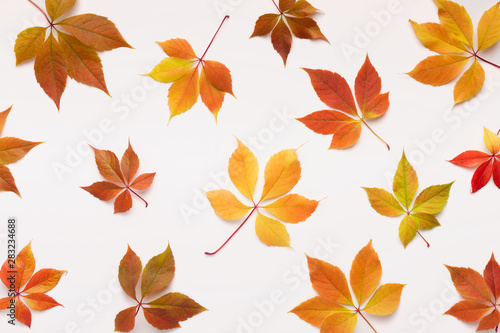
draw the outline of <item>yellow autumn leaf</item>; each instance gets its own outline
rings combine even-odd
[[[238,143],[238,148],[234,151],[229,160],[228,169],[229,177],[238,190],[244,195],[251,200],[253,200],[253,195],[258,177],[258,162],[254,155],[241,141],[237,139]]]
[[[351,288],[359,304],[363,304],[375,290],[380,282],[382,271],[382,267],[378,255],[373,248],[371,240],[363,249],[358,252],[352,264],[350,274],[350,282]]]
[[[326,318],[323,323],[321,327],[320,333],[353,333],[357,323],[357,314],[354,312],[341,312],[339,313],[335,313]]]
[[[408,210],[417,191],[418,187],[418,180],[416,172],[410,164],[407,159],[404,152],[396,170],[393,182],[393,191],[395,196],[403,205]]]
[[[496,43],[500,38],[500,10],[499,3],[497,3],[484,13],[479,22],[478,27],[478,51],[489,47]]]
[[[479,62],[475,58],[474,61],[470,68],[466,71],[458,81],[455,86],[454,93],[455,105],[460,103],[468,100],[477,95],[482,88],[485,80],[485,73],[483,68]]]
[[[302,303],[290,311],[296,315],[301,319],[316,327],[320,327],[325,319],[331,315],[338,312],[353,312],[345,307],[339,304],[321,296],[316,296]]]
[[[153,69],[147,76],[148,76],[159,82],[166,83],[172,82],[177,80],[184,76],[191,68],[194,62],[193,60],[189,60],[178,58],[173,57],[169,57],[164,59],[157,65]]]
[[[267,211],[283,221],[291,223],[296,223],[301,222],[307,219],[315,210],[319,202],[315,200],[311,200],[297,194],[288,194],[278,199],[270,204],[263,207]]]
[[[405,285],[403,284],[394,284],[384,284],[379,287],[371,298],[367,303],[363,310],[368,313],[378,315],[387,315],[391,314],[398,308],[400,301],[402,291]]]
[[[290,238],[285,226],[280,222],[259,213],[258,212],[255,224],[255,230],[257,235],[261,241],[265,244],[269,246],[273,246],[290,247]]]
[[[499,136],[488,129],[484,127],[484,142],[487,148],[491,153],[493,155],[499,154],[497,153],[500,152],[500,138]]]
[[[217,215],[226,220],[235,220],[240,218],[247,214],[251,208],[245,205],[238,200],[230,191],[226,190],[215,190],[207,192],[207,197],[212,207]]]
[[[467,52],[467,48],[452,34],[451,35],[442,24],[434,23],[427,23],[419,24],[411,20],[409,20],[417,36],[424,46],[430,50],[442,54]]]
[[[301,171],[300,163],[297,158],[296,149],[287,149],[281,151],[270,158],[265,169],[265,182],[264,187],[260,201],[261,201],[277,197],[285,194],[293,188],[300,179]]]
[[[473,26],[471,18],[467,12],[464,7],[452,1],[442,0],[435,0],[435,2],[439,8],[438,13],[440,19],[444,26],[445,26],[455,34],[457,38],[470,47],[474,46],[473,45]]]
[[[369,188],[363,187],[367,194],[370,204],[379,214],[390,217],[398,216],[406,212],[405,211],[400,204],[392,194],[387,191],[383,189],[377,188]]]
[[[416,236],[418,228],[418,226],[415,221],[411,215],[405,215],[399,226],[399,237],[405,248],[406,248],[410,241]]]
[[[407,73],[409,75],[414,79],[422,83],[434,86],[440,86],[450,82],[458,76],[471,57],[464,56],[448,55],[437,55],[428,57],[420,62],[411,72]]]
[[[198,70],[196,67],[191,69],[179,79],[172,83],[171,87],[169,88],[168,99],[168,104],[171,112],[170,119],[175,116],[183,113],[190,109],[196,102],[198,98],[199,92],[199,77]]]

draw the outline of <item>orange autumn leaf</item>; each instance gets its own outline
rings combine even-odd
[[[15,182],[15,180],[10,170],[6,165],[17,162],[25,156],[33,148],[42,143],[43,142],[33,142],[27,141],[13,137],[2,137],[0,140],[0,191],[8,191],[16,193],[19,196],[21,196]],[[12,106],[0,113],[0,135],[6,122],[8,116],[12,108]]]
[[[119,266],[119,273],[118,277],[121,286],[127,295],[137,302],[136,306],[130,307],[118,313],[115,319],[115,331],[128,332],[134,329],[135,325],[135,318],[142,307],[146,319],[152,326],[158,329],[163,330],[180,327],[179,322],[184,321],[198,314],[207,310],[189,297],[183,294],[176,292],[172,292],[165,294],[154,300],[147,302],[143,299],[153,293],[161,291],[168,287],[174,277],[175,269],[175,263],[170,244],[164,252],[150,259],[143,270],[141,260],[130,247],[129,247]],[[141,296],[139,301],[136,295],[136,290],[139,280],[141,280]]]
[[[341,269],[324,261],[307,256],[310,279],[313,287],[319,295],[302,303],[290,311],[303,320],[314,326],[319,327],[321,333],[353,333],[357,323],[357,313],[361,316],[376,333],[375,330],[363,313],[378,315],[390,315],[398,308],[404,284],[386,284],[379,286],[382,273],[382,267],[378,255],[373,248],[371,240],[355,257],[351,267],[349,283],[345,276]],[[350,285],[354,295],[354,300],[349,289]]]
[[[318,10],[305,0],[281,0],[278,5],[272,0],[279,14],[264,14],[257,19],[253,33],[250,38],[258,36],[265,36],[271,33],[271,40],[274,48],[281,57],[285,66],[292,46],[292,33],[296,38],[315,40],[320,39],[329,42],[320,29],[315,20],[310,17],[312,15],[318,11]]]
[[[5,261],[0,270],[0,279],[5,286],[9,289],[7,297],[0,298],[0,310],[2,310],[14,308],[15,320],[31,328],[32,318],[30,309],[38,311],[43,311],[62,305],[45,293],[54,288],[59,282],[61,277],[67,271],[52,269],[41,269],[35,273],[35,260],[30,243],[20,251],[15,259],[10,257]]]
[[[157,42],[168,56],[163,60],[147,75],[157,81],[163,83],[172,83],[169,89],[168,96],[168,103],[170,111],[170,119],[187,111],[192,108],[200,95],[202,101],[214,115],[217,120],[218,111],[221,109],[226,93],[233,95],[231,74],[228,68],[220,62],[208,60],[203,60],[206,54],[222,25],[229,16],[226,16],[222,22],[209,45],[201,57],[198,58],[191,45],[184,39],[171,39],[164,42]]]
[[[321,135],[333,135],[329,149],[345,149],[354,145],[360,137],[362,125],[364,125],[378,137],[390,149],[389,145],[376,134],[368,125],[367,120],[383,116],[389,107],[389,93],[381,93],[381,80],[377,72],[371,63],[367,54],[364,64],[359,71],[355,81],[355,96],[360,112],[358,112],[351,89],[344,78],[338,74],[325,70],[303,69],[308,73],[313,87],[320,100],[334,110],[317,111],[298,119],[311,130]]]
[[[449,162],[459,166],[471,168],[478,166],[473,175],[471,182],[471,192],[473,193],[484,187],[490,180],[492,178],[495,185],[500,189],[500,154],[499,156],[500,148],[500,137],[496,134],[484,127],[484,143],[489,152],[488,153],[475,150],[468,150],[458,155]]]
[[[105,80],[101,62],[97,52],[115,49],[121,47],[131,47],[123,38],[113,23],[105,17],[92,14],[85,14],[73,16],[58,20],[63,15],[67,13],[75,5],[76,0],[45,0],[46,12],[34,2],[29,0],[44,15],[49,25],[45,27],[32,27],[24,30],[18,34],[14,48],[16,59],[16,66],[35,57],[34,69],[37,81],[45,92],[54,102],[59,110],[62,95],[65,89],[68,76],[78,82],[100,89],[109,95]],[[46,39],[47,30],[51,31]]]
[[[134,178],[139,168],[139,159],[129,142],[128,147],[120,162],[114,153],[110,151],[97,149],[91,146],[95,155],[95,159],[99,172],[107,181],[96,182],[89,186],[80,188],[85,190],[97,198],[104,201],[109,201],[115,198],[114,207],[114,213],[120,213],[127,212],[133,205],[131,192],[143,201],[148,208],[148,203],[135,191],[147,189],[153,182],[156,173],[144,173]]]
[[[476,331],[480,331],[497,329],[500,324],[500,314],[497,308],[497,304],[500,294],[500,266],[497,262],[493,254],[490,259],[483,272],[483,275],[474,270],[469,268],[455,267],[445,265],[450,274],[455,287],[462,297],[466,298],[466,300],[460,301],[451,307],[445,314],[453,316],[462,321],[469,323],[479,322],[478,327]]]
[[[265,245],[272,246],[290,247],[290,237],[286,228],[281,221],[291,223],[298,223],[306,220],[316,209],[319,202],[309,199],[297,194],[287,194],[299,182],[301,175],[301,167],[295,149],[287,149],[281,151],[270,158],[265,168],[264,175],[264,184],[260,199],[256,200],[254,192],[258,178],[258,163],[254,154],[238,139],[238,146],[229,159],[228,168],[229,177],[237,189],[246,197],[252,201],[251,207],[244,204],[229,190],[222,189],[207,192],[207,197],[216,214],[226,220],[237,220],[247,215],[240,226],[218,250],[212,253],[206,252],[205,254],[212,255],[218,252],[248,220],[252,214],[256,212],[255,230],[258,237]],[[261,210],[266,211],[277,219],[262,214]],[[272,202],[264,205],[263,202],[272,199],[277,199]]]
[[[422,83],[434,86],[441,86],[454,80],[461,72],[470,59],[474,59],[471,66],[467,69],[456,83],[454,89],[454,99],[455,105],[469,100],[478,94],[482,88],[485,80],[485,72],[480,62],[484,62],[496,67],[500,67],[483,58],[477,53],[497,43],[500,38],[500,8],[498,2],[483,14],[478,24],[477,33],[478,45],[475,49],[473,35],[474,31],[472,21],[464,7],[452,1],[442,0],[434,0],[438,8],[438,15],[441,23],[427,23],[419,24],[411,20],[409,20],[418,38],[425,47],[439,55],[431,56],[420,62],[408,75]]]

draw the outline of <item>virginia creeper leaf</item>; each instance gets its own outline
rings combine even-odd
[[[381,78],[371,63],[367,55],[364,63],[357,75],[354,86],[356,99],[360,112],[358,113],[352,92],[346,80],[338,74],[326,70],[304,69],[308,74],[313,87],[319,99],[334,110],[327,110],[317,111],[307,116],[297,119],[316,133],[333,136],[329,149],[345,149],[354,145],[360,137],[362,124],[366,126],[381,140],[385,143],[367,124],[366,120],[384,115],[389,107],[389,97],[388,93],[381,94]]]
[[[41,8],[37,6],[49,23],[50,33],[46,40],[46,31],[48,27],[33,27],[23,30],[17,37],[14,48],[16,56],[16,66],[35,57],[34,71],[37,81],[45,92],[54,102],[59,110],[61,98],[66,86],[67,76],[78,82],[97,88],[109,95],[104,78],[101,61],[96,51],[103,51],[121,47],[131,47],[123,38],[113,22],[104,17],[93,14],[86,14],[73,16],[57,21],[60,17],[68,12],[75,4],[77,0],[45,0],[46,14]],[[61,31],[61,26],[68,33]],[[57,34],[57,41],[54,35]]]
[[[353,262],[350,273],[350,284],[357,301],[353,301],[346,277],[342,271],[337,267],[324,261],[307,256],[310,278],[313,287],[319,295],[304,302],[290,311],[295,314],[301,319],[316,327],[321,327],[320,333],[341,333],[354,332],[357,322],[358,312],[368,324],[374,329],[362,312],[378,315],[388,315],[394,312],[399,306],[402,290],[405,285],[401,284],[384,284],[377,289],[382,275],[382,268],[378,255],[373,248],[371,240],[356,256]],[[364,307],[361,306],[367,299],[368,301]]]
[[[254,190],[257,182],[259,166],[255,156],[241,141],[237,140],[238,146],[229,159],[228,170],[231,181],[242,194],[252,201],[252,206],[248,206],[240,201],[234,194],[227,190],[215,190],[207,192],[207,197],[215,213],[225,220],[235,220],[247,215],[238,230],[246,223],[252,214],[257,210],[257,216],[255,224],[255,231],[260,240],[268,246],[281,246],[290,247],[290,238],[285,226],[280,222],[296,223],[304,221],[315,211],[319,202],[309,199],[297,194],[287,194],[299,182],[301,175],[301,167],[296,153],[297,149],[285,149],[271,156],[264,170],[264,184],[262,193],[259,200],[254,199]],[[278,220],[263,215],[260,208],[275,216]],[[277,199],[265,205],[261,203],[270,199]],[[206,254],[214,254],[218,251]]]
[[[500,179],[499,175],[500,165],[498,152],[500,151],[500,138],[495,134],[486,128],[484,128],[484,142],[486,147],[489,151],[489,153],[485,153],[480,151],[472,150],[465,151],[449,161],[454,164],[459,166],[472,168],[478,166],[471,181],[471,192],[474,193],[482,188],[493,178],[495,185],[500,189]]]
[[[62,305],[45,293],[53,289],[59,282],[61,277],[67,271],[52,269],[41,269],[35,273],[35,259],[31,247],[31,242],[18,253],[13,264],[11,259],[7,259],[2,266],[0,270],[0,279],[6,287],[10,289],[10,282],[9,278],[14,274],[15,282],[14,292],[17,294],[13,299],[15,300],[15,317],[17,321],[31,328],[32,320],[32,315],[30,309],[38,311],[43,311]],[[5,310],[10,303],[10,297],[0,299],[0,310]],[[26,301],[25,305],[22,300]]]
[[[153,293],[158,292],[165,289],[173,279],[175,271],[175,264],[173,255],[169,245],[164,252],[150,259],[146,266],[142,270],[141,259],[128,247],[127,252],[120,263],[118,277],[123,290],[130,297],[138,304],[119,312],[115,318],[115,331],[128,332],[134,328],[135,324],[135,318],[142,307],[147,322],[157,329],[163,330],[180,327],[179,321],[184,321],[202,312],[208,310],[187,296],[177,292],[172,292],[165,294],[154,300],[148,302],[143,299]],[[135,292],[136,284],[141,278],[141,300],[137,299]]]
[[[375,211],[382,215],[392,217],[399,216],[406,213],[399,226],[399,237],[405,248],[414,237],[418,234],[424,239],[418,230],[424,230],[431,229],[440,225],[434,215],[442,211],[447,202],[453,182],[447,184],[431,186],[425,189],[414,199],[416,193],[418,189],[418,178],[416,172],[409,162],[403,151],[403,154],[397,168],[393,183],[393,191],[395,196],[383,189],[377,188],[369,188],[363,187],[367,194],[370,204]],[[413,207],[410,206],[414,200]],[[424,240],[430,247],[428,242]]]
[[[91,146],[94,152],[96,162],[99,172],[107,181],[96,182],[89,186],[81,188],[88,192],[97,198],[104,201],[109,201],[115,198],[114,207],[114,213],[120,213],[127,212],[133,205],[131,193],[132,193],[142,200],[148,207],[148,203],[134,190],[146,190],[152,183],[156,173],[145,173],[138,176],[134,179],[139,167],[139,159],[129,141],[128,146],[120,162],[114,152],[97,149]]]
[[[258,36],[265,36],[271,33],[271,40],[274,48],[281,57],[285,66],[286,66],[288,56],[290,52],[293,39],[292,34],[297,38],[313,40],[320,39],[329,42],[320,29],[315,20],[309,17],[318,10],[305,0],[287,0],[285,1],[280,1],[278,6],[279,14],[265,14],[260,16],[256,21],[254,30],[250,38]]]
[[[232,89],[232,79],[229,69],[221,63],[216,61],[206,60],[204,58],[213,41],[209,45],[201,57],[197,57],[191,45],[184,39],[177,38],[168,40],[164,42],[157,42],[168,56],[163,60],[147,75],[159,82],[166,83],[172,82],[168,94],[168,103],[170,111],[170,119],[187,111],[192,108],[200,95],[202,101],[214,115],[216,119],[224,100],[225,94],[228,93],[234,96]],[[227,15],[222,21],[221,26],[228,17]]]
[[[500,11],[498,3],[485,12],[479,22],[477,34],[478,45],[475,49],[473,42],[473,26],[471,18],[464,7],[452,1],[444,0],[434,0],[438,8],[438,14],[441,24],[435,23],[418,24],[410,19],[410,22],[417,36],[424,46],[440,55],[428,57],[417,65],[408,75],[422,83],[434,86],[439,86],[449,83],[458,76],[470,58],[473,58],[473,62],[456,83],[454,89],[454,99],[455,105],[469,100],[476,96],[483,87],[485,76],[485,72],[479,61],[483,61],[496,67],[500,67],[482,58],[478,52],[497,43],[500,38]],[[464,54],[465,56],[457,55]]]
[[[14,163],[20,160],[36,146],[43,142],[33,142],[20,139],[13,137],[4,137],[0,139],[0,191],[8,191],[13,192],[19,196],[21,196],[15,182],[15,180],[10,170],[6,165],[7,164]],[[0,135],[12,108],[12,106],[0,113]]]
[[[445,314],[453,316],[462,321],[469,323],[479,322],[476,331],[482,331],[495,329],[500,323],[500,313],[498,313],[496,302],[498,297],[500,278],[500,269],[492,253],[490,260],[486,266],[483,275],[476,271],[470,268],[456,267],[445,265],[449,272],[452,279],[453,283],[460,295],[466,299],[458,302],[449,309]]]

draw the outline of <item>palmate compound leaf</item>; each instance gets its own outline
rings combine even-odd
[[[393,217],[404,215],[399,227],[399,237],[405,248],[409,243],[417,234],[430,246],[420,233],[419,230],[426,230],[431,229],[440,225],[435,215],[442,211],[447,202],[450,190],[453,182],[447,184],[430,186],[425,189],[415,198],[418,187],[418,179],[415,171],[406,158],[404,151],[394,177],[393,186],[394,195],[384,189],[363,187],[367,194],[370,204],[375,211],[384,216]],[[410,209],[413,200],[413,208]]]
[[[386,284],[379,286],[382,273],[382,267],[378,255],[373,248],[371,240],[356,256],[352,264],[349,283],[344,274],[341,269],[324,261],[307,256],[310,278],[313,287],[319,295],[304,302],[290,311],[303,320],[314,326],[321,328],[320,333],[354,333],[358,318],[358,312],[374,331],[376,331],[362,312],[375,315],[388,315],[393,313],[399,306],[402,291],[405,285],[401,284]],[[349,289],[350,285],[354,295],[354,300]]]
[[[132,193],[142,200],[147,208],[148,204],[137,192],[149,188],[153,181],[156,173],[144,173],[134,178],[139,168],[139,159],[129,142],[126,150],[120,162],[114,153],[110,151],[97,149],[91,146],[95,155],[95,159],[99,172],[107,181],[96,182],[89,186],[81,188],[88,192],[97,198],[104,201],[109,201],[115,198],[114,207],[114,214],[126,212],[132,207]]]
[[[450,273],[453,283],[460,295],[466,299],[457,303],[450,308],[445,314],[453,316],[462,321],[469,323],[479,322],[476,331],[481,331],[497,329],[500,323],[500,314],[497,308],[497,302],[500,295],[500,266],[497,262],[493,254],[490,259],[483,272],[483,275],[474,270],[469,268],[455,267],[445,265]]]
[[[286,228],[281,221],[291,223],[298,223],[304,221],[315,211],[319,201],[311,200],[297,194],[287,194],[299,182],[301,175],[301,167],[295,149],[285,149],[272,156],[265,167],[264,175],[265,181],[261,196],[258,200],[253,196],[258,176],[258,163],[254,154],[238,139],[238,146],[229,160],[228,171],[231,181],[242,194],[252,201],[251,207],[244,204],[230,191],[222,189],[207,192],[207,197],[216,214],[227,221],[237,220],[247,215],[240,226],[218,250],[212,253],[205,252],[210,255],[217,253],[248,220],[253,213],[257,212],[255,227],[256,234],[263,243],[269,246],[275,246],[290,247],[290,237]],[[261,210],[266,211],[275,218],[264,215]],[[272,199],[277,199],[272,202],[264,205],[263,202]]]
[[[15,163],[24,157],[33,148],[42,143],[43,142],[32,142],[12,137],[2,137],[0,140],[0,191],[9,191],[14,193],[21,197],[20,193],[16,185],[15,180],[10,170],[7,166],[7,164]],[[6,122],[8,116],[12,108],[12,106],[0,113],[0,135]]]
[[[493,177],[494,184],[500,189],[500,140],[499,136],[486,128],[484,128],[484,143],[489,152],[490,153],[474,150],[469,150],[460,154],[451,160],[448,161],[459,166],[471,168],[477,167],[477,168],[473,175],[471,182],[471,192],[473,193],[483,188]]]
[[[298,38],[303,39],[316,40],[320,39],[329,42],[320,29],[315,20],[309,17],[319,11],[305,0],[280,0],[278,5],[272,0],[280,14],[265,14],[259,17],[255,25],[254,31],[250,38],[258,36],[265,36],[271,33],[271,41],[275,50],[282,58],[284,65],[286,66],[287,59],[291,49],[293,39],[292,35]]]
[[[228,68],[220,62],[208,60],[203,60],[219,29],[216,34],[201,57],[197,57],[191,45],[186,40],[178,38],[168,40],[164,42],[157,42],[168,56],[163,60],[147,75],[159,82],[164,83],[172,83],[169,89],[168,98],[168,103],[170,111],[170,119],[187,111],[197,102],[199,96],[201,96],[201,100],[214,115],[217,120],[218,111],[221,109],[226,93],[230,94],[234,97],[232,89],[232,80],[230,72]],[[220,28],[228,16],[226,16],[219,27]]]
[[[310,78],[313,87],[320,100],[334,110],[323,110],[314,112],[302,118],[297,119],[314,132],[324,135],[333,135],[329,149],[345,149],[354,145],[360,137],[362,125],[364,125],[378,137],[390,149],[388,144],[377,135],[368,125],[367,120],[383,116],[389,107],[389,93],[381,93],[381,80],[377,72],[371,63],[367,55],[364,63],[357,75],[355,82],[355,96],[360,112],[359,114],[352,92],[345,79],[337,73],[333,73],[326,70],[316,70],[304,68]]]
[[[24,30],[18,34],[14,48],[16,59],[16,66],[35,57],[34,69],[37,81],[45,92],[54,102],[59,110],[61,97],[65,89],[68,76],[76,81],[99,89],[109,95],[104,78],[101,61],[97,52],[115,49],[121,47],[131,47],[124,39],[113,23],[105,17],[92,14],[85,14],[68,17],[62,20],[55,22],[75,5],[76,0],[45,0],[47,14],[37,5],[31,1],[44,15],[50,25],[46,27],[32,27]],[[50,30],[47,37],[47,30]]]
[[[9,258],[5,261],[0,270],[0,279],[5,286],[9,289],[9,293],[6,293],[7,297],[0,297],[0,310],[4,310],[14,306],[15,310],[15,320],[31,328],[32,318],[30,309],[38,311],[43,311],[62,305],[45,293],[51,290],[58,284],[61,277],[67,271],[52,269],[41,269],[35,273],[35,259],[31,247],[31,243],[28,243],[18,254],[15,260]],[[14,290],[13,294],[10,290]]]
[[[180,322],[188,319],[202,312],[207,310],[189,297],[183,294],[176,292],[170,292],[154,300],[147,302],[143,299],[154,293],[164,290],[170,283],[174,277],[175,271],[175,261],[171,250],[170,244],[164,252],[150,259],[143,270],[141,260],[129,246],[119,265],[119,272],[118,276],[121,287],[127,295],[137,302],[136,306],[130,307],[118,313],[115,319],[115,331],[128,332],[132,330],[135,326],[135,318],[142,307],[146,319],[152,326],[158,329],[163,330],[180,327]],[[139,280],[141,280],[141,297],[139,300],[136,295],[136,290]]]
[[[454,80],[461,72],[470,59],[474,59],[471,66],[467,69],[456,83],[454,89],[454,99],[455,105],[469,100],[478,94],[483,86],[485,78],[485,71],[479,62],[483,61],[496,67],[500,67],[482,58],[477,53],[497,43],[500,38],[500,8],[498,2],[484,13],[479,22],[477,31],[478,45],[474,49],[473,38],[473,26],[471,18],[464,7],[452,1],[440,0],[434,0],[438,8],[438,15],[441,23],[427,23],[419,24],[411,20],[409,20],[418,38],[425,47],[439,55],[431,56],[420,62],[408,75],[422,83],[434,86],[441,86]]]

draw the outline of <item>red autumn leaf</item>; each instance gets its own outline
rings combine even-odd
[[[201,100],[214,115],[217,120],[218,111],[221,109],[226,93],[233,95],[231,74],[228,68],[220,62],[208,60],[204,60],[206,54],[222,25],[229,16],[225,16],[222,22],[207,48],[201,57],[197,57],[192,47],[186,40],[178,38],[168,40],[164,42],[157,42],[168,56],[163,60],[147,75],[159,82],[166,83],[172,83],[169,89],[168,98],[168,103],[170,111],[170,119],[187,111],[197,102],[199,96],[201,96]]]
[[[255,25],[254,31],[250,38],[258,36],[264,36],[271,33],[271,40],[274,48],[282,58],[285,66],[291,49],[292,41],[292,34],[297,38],[314,40],[321,39],[328,42],[327,38],[323,34],[320,29],[315,20],[309,17],[318,11],[308,2],[304,0],[288,0],[279,2],[279,6],[272,0],[280,14],[265,14],[259,17]]]
[[[115,198],[114,207],[114,213],[120,213],[128,211],[133,206],[131,192],[143,201],[147,208],[148,204],[136,191],[139,190],[146,190],[152,183],[156,173],[147,173],[139,175],[134,179],[139,167],[139,159],[129,142],[128,147],[123,156],[120,163],[117,157],[113,152],[106,150],[101,150],[91,147],[94,151],[95,155],[95,159],[99,172],[107,181],[96,182],[88,187],[80,187],[90,193],[97,198],[103,201],[109,201]]]
[[[20,196],[21,196],[17,187],[13,176],[6,164],[15,163],[21,159],[33,148],[42,143],[43,142],[32,142],[12,137],[4,137],[0,139],[0,191],[8,191],[13,192]],[[8,116],[12,108],[12,106],[0,113],[0,134],[5,124]]]
[[[325,110],[317,111],[298,119],[311,130],[322,135],[333,135],[329,149],[345,149],[354,145],[360,137],[362,124],[364,125],[386,144],[389,150],[389,145],[376,134],[367,123],[368,119],[377,118],[384,115],[389,107],[389,93],[381,93],[381,80],[377,72],[371,63],[367,55],[364,63],[357,75],[355,82],[355,96],[360,112],[358,113],[352,92],[345,79],[337,73],[333,73],[326,70],[317,70],[304,68],[310,77],[312,86],[321,101],[334,110]]]
[[[163,330],[180,327],[179,322],[184,321],[202,312],[207,310],[186,295],[175,292],[168,293],[152,301],[148,302],[143,300],[152,293],[162,291],[169,285],[173,278],[175,273],[175,261],[169,245],[164,252],[150,259],[143,270],[140,258],[129,247],[119,266],[119,276],[120,285],[127,295],[137,302],[136,306],[128,308],[118,313],[115,319],[115,331],[126,332],[133,330],[135,323],[135,318],[142,307],[146,319],[152,326],[158,329]],[[141,279],[141,297],[139,301],[136,295],[136,286]]]
[[[493,253],[490,260],[486,266],[483,275],[472,269],[458,267],[446,266],[450,273],[454,285],[461,296],[467,299],[459,302],[452,306],[445,314],[453,316],[462,321],[469,323],[479,322],[477,331],[497,329],[500,322],[500,314],[497,308],[497,302],[499,297],[500,283],[500,266],[495,259]]]
[[[45,0],[47,13],[33,1],[29,0],[45,17],[49,25],[45,27],[32,27],[24,30],[18,34],[14,49],[16,56],[16,66],[35,57],[34,71],[37,81],[45,92],[54,102],[59,110],[61,97],[65,89],[68,76],[78,82],[100,89],[109,95],[104,78],[101,61],[96,51],[104,51],[122,47],[131,47],[123,38],[113,22],[104,17],[92,14],[87,14],[72,16],[55,22],[75,5],[76,0]],[[46,32],[50,27],[50,33],[46,40]],[[63,28],[69,34],[59,30]]]
[[[58,302],[51,297],[45,294],[52,289],[58,284],[61,277],[67,271],[51,269],[42,269],[35,273],[35,260],[31,248],[31,242],[19,252],[15,259],[8,258],[1,267],[0,272],[0,279],[9,290],[8,297],[0,299],[0,311],[8,308],[14,301],[16,320],[25,325],[31,327],[32,316],[30,308],[37,311],[42,311],[50,309],[57,306],[62,306]]]
[[[484,142],[490,154],[475,150],[469,150],[460,154],[451,160],[448,161],[459,166],[471,168],[478,166],[472,177],[471,184],[471,188],[472,194],[485,186],[490,180],[492,177],[496,186],[500,189],[500,139],[498,135],[489,130],[484,127]]]

